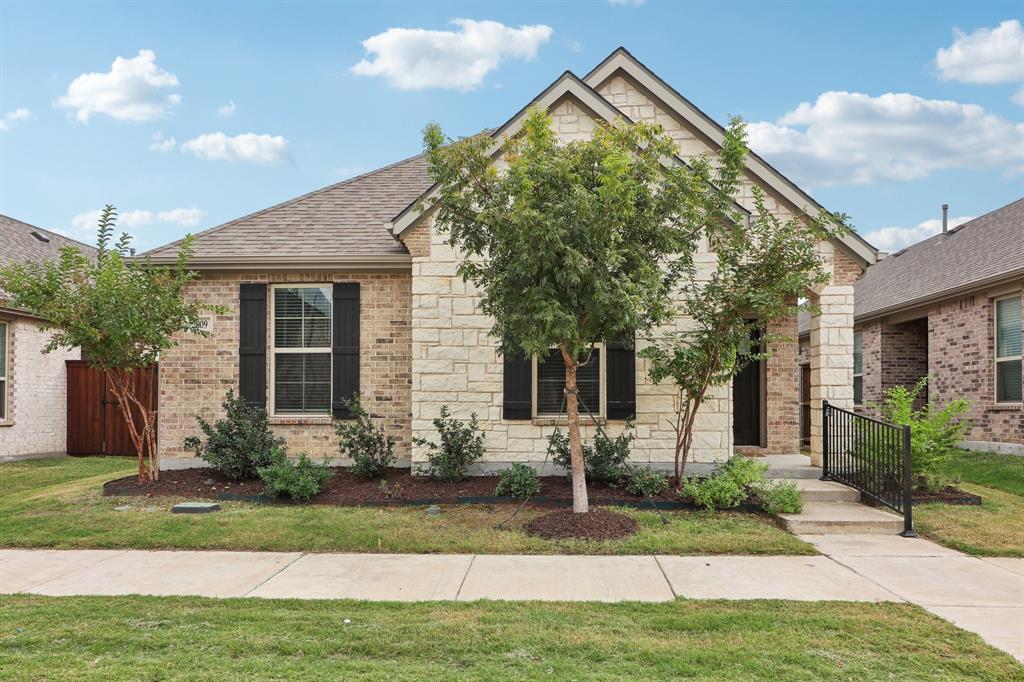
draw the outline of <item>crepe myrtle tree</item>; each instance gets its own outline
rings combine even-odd
[[[722,193],[706,192],[694,196],[708,203],[707,220],[698,226],[715,258],[713,267],[687,271],[680,282],[678,301],[682,330],[661,331],[649,337],[650,344],[638,353],[649,361],[649,376],[655,384],[671,380],[677,389],[676,412],[670,423],[675,433],[674,469],[676,486],[681,486],[692,444],[697,414],[712,388],[727,384],[748,364],[768,357],[768,345],[786,338],[769,332],[769,322],[793,316],[813,305],[802,299],[812,287],[829,282],[831,270],[817,251],[820,240],[848,232],[846,216],[822,211],[813,217],[796,216],[783,220],[768,209],[763,191],[755,185],[751,188],[755,210],[747,221],[739,210],[725,205],[725,196],[735,196],[742,180],[747,149],[744,123],[738,118],[733,120],[717,160],[702,158],[692,164],[696,173],[715,177],[715,185]]]
[[[478,289],[480,310],[493,319],[491,335],[499,341],[501,354],[516,357],[542,355],[557,347],[565,363],[565,401],[569,435],[574,512],[588,512],[576,379],[579,368],[590,360],[596,343],[634,339],[634,333],[667,321],[674,314],[670,294],[677,279],[692,268],[696,240],[694,212],[706,208],[689,200],[696,179],[675,161],[676,146],[659,126],[618,121],[597,127],[591,139],[561,143],[545,110],[536,106],[528,111],[520,134],[500,141],[503,162],[495,163],[496,140],[483,134],[457,140],[446,137],[435,123],[424,130],[425,151],[438,192],[425,203],[436,210],[436,226],[460,256],[458,273]]]
[[[209,334],[200,328],[200,315],[205,312],[222,312],[222,308],[184,299],[184,289],[198,275],[186,268],[191,252],[192,236],[183,239],[174,266],[158,266],[129,259],[130,236],[124,233],[115,242],[116,209],[107,204],[99,220],[96,258],[92,259],[73,246],[62,247],[58,261],[15,264],[0,270],[0,286],[9,296],[7,304],[41,318],[51,336],[43,351],[80,348],[89,365],[103,371],[121,409],[138,457],[139,482],[159,478],[159,468],[155,429],[156,409],[145,396],[138,396],[132,373],[157,361],[161,352],[175,345],[174,335],[181,333]]]

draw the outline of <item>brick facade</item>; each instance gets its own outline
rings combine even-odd
[[[886,391],[896,386],[903,386],[910,390],[923,377],[928,374],[928,323],[926,318],[894,324],[877,320],[861,325],[855,325],[855,332],[861,334],[863,349],[863,401],[860,407],[866,411],[873,412],[871,406],[883,403]],[[922,393],[920,404],[926,402],[927,390]]]
[[[29,318],[0,315],[0,321],[8,324],[8,347],[7,351],[8,375],[7,418],[0,421],[0,456],[65,452],[67,440],[66,404],[67,406],[65,359],[81,359],[80,351],[57,350],[47,354],[40,352],[49,340],[50,334],[42,330],[39,322]]]
[[[411,344],[410,306],[411,286],[409,273],[283,273],[206,274],[190,286],[187,296],[228,307],[228,313],[214,318],[212,337],[182,336],[177,346],[165,352],[160,359],[160,398],[159,447],[163,458],[191,457],[192,453],[181,448],[185,436],[199,434],[194,416],[199,415],[210,421],[222,415],[221,403],[227,388],[238,388],[239,319],[238,314],[239,285],[244,282],[290,283],[360,282],[360,391],[367,410],[396,438],[396,457],[407,461],[410,453],[410,352]],[[340,457],[330,416],[309,418],[271,417],[273,431],[286,439],[290,455],[305,452],[315,458]],[[268,389],[271,326],[268,319]]]

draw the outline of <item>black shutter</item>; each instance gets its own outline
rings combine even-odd
[[[252,406],[266,408],[267,384],[266,344],[267,330],[267,285],[262,283],[244,283],[240,285],[239,302],[240,329],[239,342],[239,396]]]
[[[359,283],[335,283],[333,287],[332,394],[332,412],[335,417],[341,419],[350,419],[352,415],[343,402],[359,392],[360,288]]]
[[[635,418],[636,410],[635,369],[635,351],[632,345],[619,342],[607,343],[607,355],[606,364],[607,372],[606,387],[607,417],[614,420]]]
[[[510,420],[528,420],[532,418],[532,360],[528,357],[505,357],[503,361],[503,419]]]

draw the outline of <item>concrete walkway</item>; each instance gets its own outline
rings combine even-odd
[[[512,600],[665,601],[678,597],[698,599],[793,599],[800,600],[909,601],[982,636],[985,640],[1024,661],[1024,559],[981,559],[968,557],[925,540],[878,535],[805,536],[824,556],[547,556],[329,554],[212,551],[0,550],[0,593],[22,592],[46,595],[189,595],[220,597],[398,600],[402,601],[499,599]]]

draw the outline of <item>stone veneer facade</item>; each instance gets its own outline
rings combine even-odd
[[[411,342],[410,307],[411,294],[410,275],[406,271],[357,274],[342,272],[306,273],[291,272],[205,274],[190,286],[187,295],[208,303],[226,306],[228,313],[214,317],[212,338],[182,335],[177,346],[165,352],[160,359],[159,449],[163,458],[189,458],[194,454],[184,450],[181,443],[186,436],[200,434],[195,419],[196,414],[212,421],[222,415],[221,403],[228,388],[238,389],[239,367],[239,287],[242,282],[264,282],[268,284],[360,282],[360,390],[366,409],[396,438],[396,455],[400,461],[408,461],[410,456]],[[330,417],[277,417],[270,415],[274,433],[285,438],[290,455],[306,452],[315,458],[340,458]],[[269,321],[271,300],[268,294],[268,389],[269,393],[270,335],[272,331]]]
[[[8,373],[7,418],[0,420],[0,456],[60,453],[66,451],[67,437],[67,404],[65,360],[76,360],[81,358],[80,351],[57,350],[46,355],[41,352],[50,337],[37,320],[20,316],[7,316],[0,312],[0,321],[8,324],[8,346],[7,351]]]

